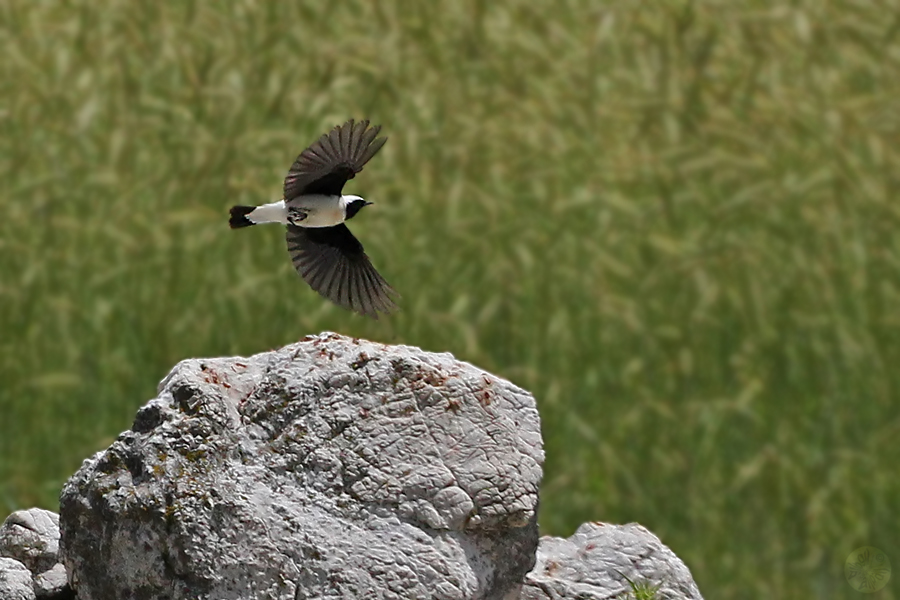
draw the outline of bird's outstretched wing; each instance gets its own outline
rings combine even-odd
[[[294,266],[310,287],[324,297],[341,306],[376,319],[379,311],[388,314],[398,307],[391,297],[398,295],[377,272],[364,252],[363,247],[343,223],[335,226],[320,228],[305,228],[288,225],[286,238],[289,252]]]
[[[299,155],[293,164],[284,182],[284,199],[289,200],[303,194],[315,194],[340,195],[346,181],[353,178],[374,155],[379,151],[386,141],[386,137],[376,138],[381,126],[369,127],[369,121],[365,120],[355,123],[352,119],[342,125],[336,126],[331,132],[323,135]]]

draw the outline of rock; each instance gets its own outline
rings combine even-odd
[[[0,527],[0,556],[14,559],[28,570],[29,587],[34,587],[31,597],[44,598],[62,598],[71,594],[67,584],[65,568],[58,561],[59,539],[60,541],[59,517],[56,513],[37,508],[13,512]],[[0,598],[5,600],[6,596],[0,593]]]
[[[48,598],[53,598],[74,597],[68,586],[67,575],[64,565],[58,563],[51,568],[33,577],[33,586],[37,599]]]
[[[132,429],[120,435],[108,449],[87,460],[66,485],[61,496],[62,556],[80,600],[147,597],[236,599],[273,598],[501,598],[514,592],[533,564],[537,540],[536,512],[543,456],[538,413],[530,393],[446,354],[433,354],[409,347],[385,345],[324,333],[275,351],[250,357],[182,361],[161,383],[158,397],[139,410]]]
[[[0,527],[0,555],[18,560],[22,563],[33,573],[39,573],[49,570],[58,562],[59,530],[59,516],[53,512],[37,508],[12,512]]]
[[[33,587],[31,573],[23,563],[17,560],[6,557],[0,557],[0,599],[5,600],[35,600],[35,594]]]
[[[703,600],[688,568],[680,559],[653,534],[639,524],[615,525],[594,522],[581,525],[572,537],[566,539],[551,537],[541,537],[535,567],[527,576],[520,596],[520,600],[560,600],[590,598],[633,598],[632,589],[628,579],[635,584],[653,587],[659,586],[654,597],[660,600]]]

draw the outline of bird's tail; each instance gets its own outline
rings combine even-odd
[[[254,211],[257,207],[251,206],[236,205],[236,206],[231,207],[229,224],[232,229],[247,227],[255,224],[254,222],[247,218],[247,215]]]

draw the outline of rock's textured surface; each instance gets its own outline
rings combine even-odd
[[[67,585],[65,568],[58,562],[58,552],[60,536],[59,517],[56,513],[37,508],[13,512],[0,527],[0,557],[15,559],[15,563],[28,571],[28,586],[34,589],[30,597],[45,598],[65,598],[71,593]],[[14,579],[20,584],[21,574],[15,574]],[[0,600],[4,600],[8,597],[0,592]],[[16,572],[20,567],[15,567]]]
[[[74,597],[68,586],[67,579],[67,574],[64,565],[57,563],[50,569],[33,576],[33,586],[37,599],[48,598],[60,599]]]
[[[634,584],[658,587],[655,598],[662,600],[703,600],[688,568],[680,559],[653,534],[639,524],[615,525],[594,522],[584,524],[568,539],[549,537],[541,538],[534,569],[527,576],[520,596],[521,600],[556,600],[633,598],[629,578]]]
[[[275,351],[248,358],[190,360],[180,363],[161,384],[159,396],[140,410],[130,431],[123,433],[111,447],[88,460],[64,488],[61,498],[62,557],[81,600],[161,597],[178,598],[440,598],[453,599],[500,598],[512,591],[532,567],[537,543],[536,511],[543,456],[536,403],[528,392],[449,356],[324,334]]]
[[[0,527],[0,556],[13,558],[21,562],[33,573],[39,573],[49,570],[58,562],[59,526],[59,516],[53,512],[37,508],[17,511],[9,515]]]
[[[7,600],[35,600],[35,593],[33,589],[32,574],[23,563],[14,559],[5,557],[0,557],[0,599]]]

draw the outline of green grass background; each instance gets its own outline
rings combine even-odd
[[[568,535],[582,521],[642,522],[685,559],[706,598],[858,598],[843,577],[843,561],[856,546],[877,545],[894,561],[894,578],[877,598],[897,598],[900,570],[900,154],[900,4],[895,0],[700,1],[472,0],[421,2],[203,2],[14,0],[0,4],[0,510],[56,505],[60,487],[85,457],[109,444],[180,358],[257,353],[323,330],[452,353],[532,390],[541,410],[547,455],[539,524],[545,534]],[[329,305],[306,287],[291,268],[279,227],[228,230],[227,207],[278,199],[286,169],[304,145],[349,116],[381,123],[391,140],[363,174],[345,188],[377,202],[352,224],[378,269],[403,295],[403,312],[376,323]]]

